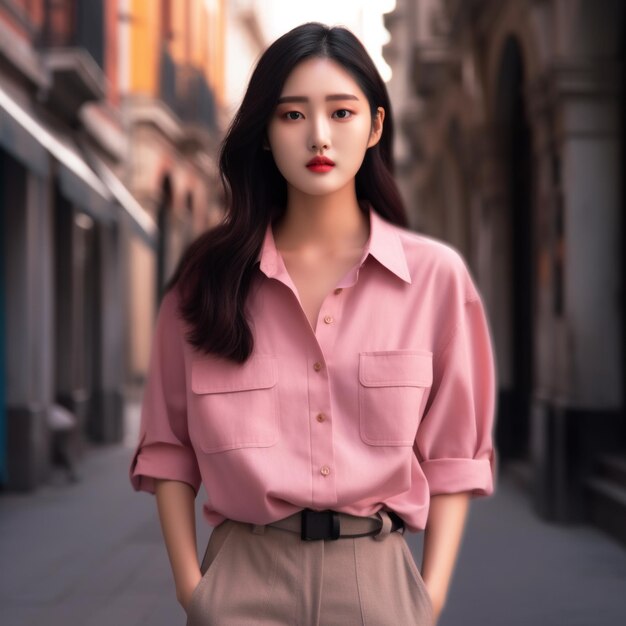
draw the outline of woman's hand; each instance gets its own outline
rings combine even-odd
[[[470,502],[470,491],[448,494],[438,494],[431,497],[428,518],[424,538],[422,577],[431,596],[435,619],[435,624],[444,606],[449,586],[461,541]]]
[[[199,569],[198,569],[196,574],[191,577],[182,585],[180,589],[177,588],[177,599],[187,614],[188,612],[188,608],[191,597],[195,589],[202,579],[202,575]]]
[[[425,586],[430,597],[433,608],[433,626],[435,626],[443,609],[445,605],[446,598],[444,593],[440,593],[436,588],[432,588],[424,579]]]
[[[194,488],[189,484],[177,480],[155,479],[155,492],[159,516],[170,562],[172,567],[177,599],[186,611],[191,594],[202,577],[198,562],[195,527],[195,512],[194,508],[195,496]]]

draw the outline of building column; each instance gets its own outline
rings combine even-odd
[[[583,478],[592,471],[594,458],[600,453],[617,449],[621,442],[623,361],[620,295],[624,281],[620,260],[620,202],[619,107],[618,80],[599,68],[560,65],[533,85],[535,121],[538,136],[543,138],[539,146],[539,207],[543,223],[539,255],[539,297],[536,370],[538,374],[533,401],[533,450],[537,509],[547,518],[562,521],[583,519]]]
[[[123,414],[124,406],[124,351],[123,332],[124,316],[126,311],[125,296],[122,281],[122,268],[120,252],[120,226],[116,224],[102,225],[98,228],[100,277],[98,284],[99,289],[95,301],[99,310],[95,313],[100,319],[96,325],[100,330],[100,345],[93,350],[94,357],[99,359],[98,373],[94,380],[93,398],[88,423],[88,431],[92,440],[102,443],[113,443],[122,441],[124,434]]]
[[[48,179],[40,177],[25,169],[14,160],[4,157],[3,163],[5,179],[11,181],[11,185],[6,185],[3,200],[10,209],[6,213],[5,249],[6,253],[6,376],[8,475],[7,488],[13,490],[30,490],[45,480],[50,470],[50,434],[48,424],[48,411],[53,397],[52,332],[53,304],[51,208]]]
[[[527,417],[515,411],[515,392],[513,364],[514,359],[512,295],[513,285],[511,220],[504,152],[495,127],[491,126],[474,127],[467,143],[473,147],[474,160],[471,173],[472,188],[470,209],[473,218],[470,223],[474,254],[472,262],[478,274],[480,290],[488,310],[496,355],[498,387],[496,431],[496,438],[502,462],[512,458],[519,458],[518,451],[520,444],[518,435],[523,429],[518,421]]]

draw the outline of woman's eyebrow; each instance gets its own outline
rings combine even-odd
[[[344,100],[359,100],[358,97],[352,94],[332,94],[325,97],[325,101]],[[280,104],[290,102],[309,102],[309,98],[305,96],[284,96],[278,99],[277,104]]]

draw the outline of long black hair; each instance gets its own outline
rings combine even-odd
[[[297,64],[306,59],[320,57],[334,60],[350,73],[368,99],[371,115],[374,121],[379,106],[385,109],[384,129],[378,143],[368,149],[355,179],[356,196],[362,211],[367,211],[367,203],[385,219],[403,227],[407,226],[406,212],[393,175],[393,125],[390,102],[385,84],[363,45],[351,31],[343,27],[330,27],[317,22],[309,22],[290,30],[267,48],[258,61],[241,104],[222,142],[219,155],[220,177],[225,190],[226,208],[224,220],[200,236],[187,248],[165,288],[166,292],[175,287],[178,291],[180,314],[189,327],[186,340],[199,351],[219,355],[239,363],[245,362],[253,350],[253,336],[245,316],[245,304],[268,225],[281,217],[286,210],[287,184],[277,167],[270,151],[263,149],[268,124],[273,114],[286,79]]]

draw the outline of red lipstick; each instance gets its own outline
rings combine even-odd
[[[307,164],[307,168],[314,172],[321,173],[330,171],[335,164],[332,160],[326,157],[322,156],[316,156],[310,160]]]

